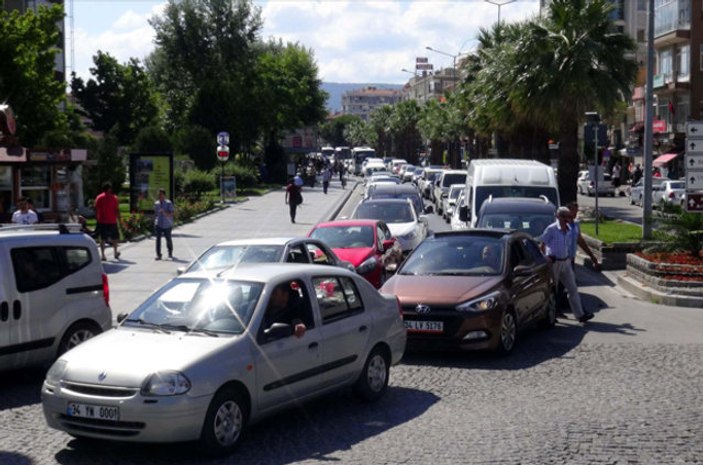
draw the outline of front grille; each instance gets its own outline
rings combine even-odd
[[[62,382],[62,389],[68,391],[85,395],[112,398],[127,398],[132,397],[139,392],[139,388],[132,388],[112,386],[95,385],[71,382]]]
[[[114,421],[84,418],[71,417],[64,414],[59,414],[58,419],[66,429],[77,432],[84,432],[121,437],[128,437],[136,435],[145,428],[145,423],[141,422],[136,422]]]

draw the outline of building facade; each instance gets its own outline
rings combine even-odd
[[[385,105],[393,105],[399,102],[402,96],[402,92],[398,90],[379,88],[371,86],[346,92],[342,95],[342,114],[359,116],[363,121],[368,121],[374,110]]]

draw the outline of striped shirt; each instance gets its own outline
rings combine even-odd
[[[559,222],[558,220],[548,226],[540,237],[540,239],[545,245],[545,254],[558,260],[562,260],[571,257],[570,252],[572,237],[572,230],[571,226],[567,224],[567,231],[565,232],[560,229]]]

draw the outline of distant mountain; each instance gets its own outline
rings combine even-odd
[[[385,84],[363,83],[333,83],[323,82],[321,88],[329,94],[329,97],[326,105],[329,111],[334,112],[342,111],[342,96],[345,92],[365,88],[369,86],[386,89],[402,89],[403,85],[399,84]]]

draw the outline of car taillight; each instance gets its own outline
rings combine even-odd
[[[403,319],[403,315],[402,306],[397,296],[396,297],[397,307],[401,317],[401,319]]]
[[[675,194],[674,192],[670,192],[669,197],[670,199],[674,199],[675,198]]]
[[[103,293],[103,297],[107,306],[109,307],[109,287],[107,274],[103,273],[102,276]]]

